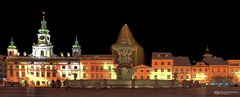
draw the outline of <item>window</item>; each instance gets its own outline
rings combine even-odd
[[[205,69],[206,73],[208,71],[206,67]]]
[[[83,78],[86,78],[86,73],[83,73]]]
[[[182,67],[181,70],[182,73],[184,71]]]
[[[13,77],[13,70],[11,68],[10,70],[9,73],[10,71],[10,76]]]
[[[167,79],[171,79],[171,76],[169,75],[167,75]]]
[[[175,71],[178,72],[178,69],[176,67]]]
[[[96,67],[96,71],[98,71],[99,67],[97,65]]]
[[[149,70],[145,71],[148,72],[149,72]]]
[[[168,62],[168,65],[171,65],[171,62]]]
[[[202,70],[200,67],[199,71],[201,72]]]
[[[141,75],[141,79],[143,79],[143,75]]]
[[[167,71],[170,72],[170,68],[168,68]]]
[[[183,79],[183,76],[180,76],[180,79]]]
[[[111,66],[108,66],[108,70],[111,70]]]
[[[66,74],[62,74],[62,77],[66,77]]]
[[[164,62],[161,62],[161,65],[164,65]]]
[[[214,72],[214,69],[212,69],[212,72]]]
[[[147,75],[147,79],[150,79],[149,75],[148,77]]]
[[[52,76],[55,77],[56,77],[56,70],[53,70],[52,72]]]
[[[83,71],[86,71],[86,66],[83,66]]]
[[[189,70],[190,69],[186,69],[187,73]]]
[[[34,72],[30,72],[31,75],[34,75]]]
[[[226,72],[226,70],[225,68],[223,72]]]
[[[196,70],[197,69],[193,69],[194,73]]]
[[[41,55],[43,58],[44,54],[44,51],[41,51]]]
[[[157,72],[157,69],[156,69],[153,71]]]
[[[103,66],[100,66],[100,71],[104,70],[103,69]]]
[[[91,71],[94,71],[94,66],[91,66]]]
[[[45,77],[45,72],[41,72],[41,76],[44,77]]]
[[[74,66],[74,69],[77,69],[77,66]]]
[[[143,72],[143,70],[140,71]]]
[[[14,67],[18,69],[20,67],[17,65]]]
[[[156,80],[158,76],[157,75],[153,76],[155,77]]]
[[[65,66],[62,66],[62,69],[65,69]]]
[[[161,68],[161,72],[164,72],[164,68]]]
[[[134,79],[137,79],[137,76],[135,74]]]
[[[193,75],[193,78],[196,78],[196,75]]]
[[[47,72],[47,77],[50,77],[50,72]]]
[[[155,65],[158,65],[158,62],[155,62]]]
[[[24,69],[25,67],[23,64],[21,68]]]
[[[19,72],[16,72],[16,77],[19,77]]]
[[[39,77],[39,72],[36,72],[36,77]]]
[[[186,79],[189,79],[189,77],[190,76],[186,75]]]
[[[45,84],[45,81],[42,81],[42,84]]]
[[[218,72],[220,72],[220,68],[218,68]]]

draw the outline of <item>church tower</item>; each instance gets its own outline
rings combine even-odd
[[[12,36],[10,44],[7,49],[7,55],[10,56],[18,56],[18,50],[16,46],[14,44],[13,38]]]
[[[81,48],[78,42],[77,35],[76,38],[74,45],[72,47],[72,56],[81,56]]]
[[[53,46],[51,42],[50,41],[50,37],[51,37],[49,33],[49,30],[47,28],[47,21],[45,19],[45,12],[42,12],[43,15],[41,23],[41,28],[37,31],[40,32],[36,35],[38,35],[38,43],[33,45],[32,48],[32,56],[35,57],[51,57],[56,55],[53,52]]]

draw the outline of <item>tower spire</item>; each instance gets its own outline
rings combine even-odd
[[[79,48],[77,47],[81,48],[80,47],[77,36],[76,34],[76,39],[74,45],[71,47],[75,48]]]
[[[11,41],[9,46],[7,47],[10,49],[15,49],[16,47],[14,44],[13,37],[11,37]]]
[[[48,33],[49,31],[47,28],[47,21],[45,19],[45,12],[43,10],[42,15],[41,28],[38,30],[40,34],[41,33]]]
[[[208,52],[210,51],[207,44],[206,49],[206,53],[210,53]]]
[[[212,53],[211,55],[210,52],[208,45],[206,47],[206,51],[204,55],[202,56],[205,57],[212,57]]]

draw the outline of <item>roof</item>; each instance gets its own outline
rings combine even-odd
[[[152,68],[146,65],[139,65],[132,68]]]
[[[174,57],[174,64],[172,65],[177,66],[191,66],[191,65],[190,61],[188,57]]]
[[[153,52],[152,55],[152,59],[172,59],[172,53],[170,52]]]
[[[219,57],[205,57],[204,59],[203,57],[203,62],[204,62],[209,65],[227,65],[227,62],[224,61],[223,58]]]

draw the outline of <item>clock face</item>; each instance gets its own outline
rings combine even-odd
[[[40,38],[42,41],[45,37],[44,36],[40,36]]]

